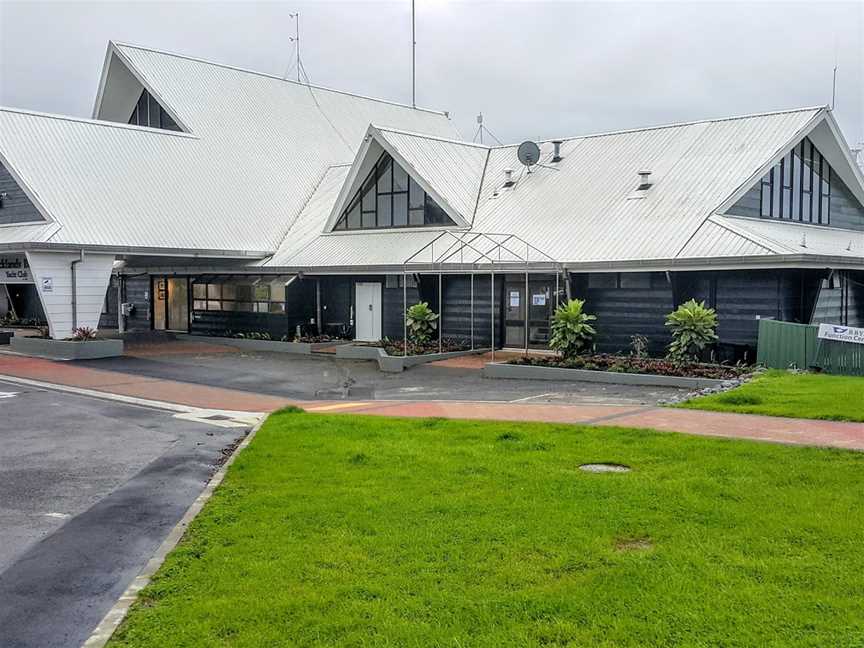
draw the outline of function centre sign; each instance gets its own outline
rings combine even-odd
[[[33,277],[27,261],[24,256],[0,256],[0,283],[13,284],[29,284],[33,283]]]
[[[860,344],[864,344],[864,328],[858,328],[824,323],[819,325],[818,338],[828,340]]]

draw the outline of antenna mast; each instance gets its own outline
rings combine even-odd
[[[297,83],[301,82],[301,64],[300,47],[299,26],[300,16],[299,11],[295,13],[290,13],[289,16],[295,20],[295,37],[288,39],[292,42],[296,44],[296,57],[297,79]]]
[[[416,61],[416,50],[415,27],[415,0],[411,0],[411,22],[412,44],[411,74],[412,82],[412,107],[416,107],[416,73],[415,69]]]

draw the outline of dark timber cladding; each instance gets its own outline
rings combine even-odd
[[[6,225],[31,222],[44,222],[44,218],[15,180],[7,169],[0,162],[0,225]]]

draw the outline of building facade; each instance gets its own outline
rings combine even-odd
[[[599,350],[626,351],[634,335],[644,335],[657,353],[669,342],[664,316],[688,298],[703,300],[718,311],[719,351],[724,358],[752,357],[759,319],[864,325],[864,180],[829,109],[818,107],[589,135],[539,143],[539,158],[523,166],[516,146],[489,147],[461,141],[446,113],[407,107],[136,46],[109,43],[92,120],[0,108],[0,308],[27,319],[45,319],[53,338],[67,337],[79,326],[219,335],[266,333],[275,339],[322,334],[365,340],[403,337],[405,307],[422,299],[441,314],[443,335],[483,346],[544,347],[554,306],[570,296],[584,298],[597,320]]]

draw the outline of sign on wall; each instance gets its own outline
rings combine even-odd
[[[43,292],[53,292],[53,277],[47,276],[41,279],[41,287]]]
[[[21,256],[0,256],[0,283],[13,284],[28,284],[33,283],[32,273],[25,257]]]
[[[828,324],[819,324],[818,338],[837,341],[860,344],[864,344],[864,328],[860,328]]]

